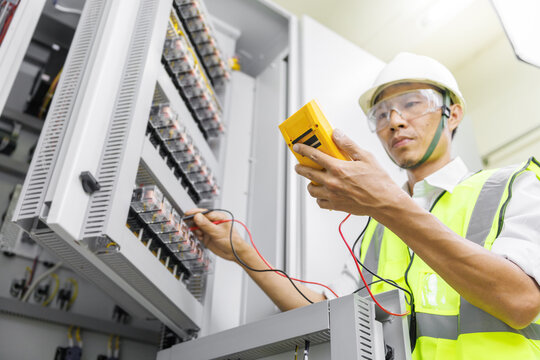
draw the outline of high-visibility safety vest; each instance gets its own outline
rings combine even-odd
[[[475,360],[540,359],[540,320],[519,331],[515,329],[465,300],[436,273],[418,256],[411,256],[408,246],[387,228],[373,220],[368,225],[361,248],[360,258],[366,267],[374,271],[376,269],[379,276],[396,281],[401,287],[412,290],[416,315],[416,340],[413,353],[413,359]],[[540,163],[533,158],[520,166],[482,171],[468,178],[455,187],[452,193],[445,192],[438,199],[430,212],[457,234],[490,250],[495,240],[502,230],[505,212],[512,195],[512,185],[517,177],[527,171],[533,171],[540,180]],[[371,290],[376,293],[392,290],[392,286],[381,281],[371,285]],[[374,280],[368,272],[363,272],[368,284]]]

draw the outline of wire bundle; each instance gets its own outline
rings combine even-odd
[[[253,240],[251,233],[245,224],[238,220],[235,220],[234,215],[229,210],[221,209],[214,209],[211,211],[220,211],[228,213],[232,218],[228,220],[222,220],[214,222],[215,225],[228,222],[239,223],[246,231],[249,237],[251,244],[255,250],[258,255],[268,268],[269,269],[255,269],[246,264],[243,260],[241,260],[237,254],[232,241],[233,226],[230,227],[230,232],[229,236],[230,244],[233,254],[236,259],[241,265],[250,270],[256,272],[274,272],[283,277],[286,277],[291,283],[296,290],[305,300],[311,304],[313,303],[296,285],[293,281],[297,281],[303,283],[316,285],[324,287],[333,293],[337,297],[339,296],[331,289],[327,286],[321,283],[308,281],[290,277],[285,271],[278,269],[273,268],[266,260],[258,250]]]
[[[288,279],[296,290],[305,300],[311,304],[313,303],[296,285],[293,281],[321,286],[331,291],[334,296],[339,297],[335,292],[326,285],[316,282],[307,281],[291,277],[283,270],[273,268],[266,260],[258,250],[253,240],[251,233],[245,224],[240,221],[235,219],[233,214],[229,210],[221,209],[213,209],[203,212],[206,213],[213,211],[221,211],[229,214],[232,219],[213,221],[216,225],[229,222],[233,223],[229,231],[229,240],[232,252],[236,260],[243,266],[249,270],[256,272],[274,272],[283,277]],[[269,269],[254,269],[241,260],[235,250],[233,242],[233,229],[234,223],[240,224],[247,232],[251,244],[258,255]],[[338,230],[346,246],[354,260],[356,267],[365,286],[357,290],[358,291],[365,287],[372,299],[378,307],[389,315],[398,316],[406,316],[410,312],[402,313],[394,313],[387,310],[376,300],[369,287],[360,269],[361,266],[380,280],[377,281],[383,281],[407,293],[412,301],[412,294],[407,290],[397,285],[394,281],[381,278],[363,265],[355,255],[353,251],[347,242],[341,230],[343,224],[347,221],[351,214],[348,214],[340,224]],[[362,236],[367,228],[368,222],[355,242],[353,248]]]

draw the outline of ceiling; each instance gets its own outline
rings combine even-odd
[[[496,14],[489,0],[332,0],[272,0],[276,3],[297,16],[308,15],[387,63],[397,52],[410,51],[435,58],[453,70],[494,42],[505,36]]]

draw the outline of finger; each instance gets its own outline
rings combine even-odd
[[[320,208],[325,209],[331,209],[331,205],[330,201],[329,201],[325,199],[317,199],[317,204],[318,204]]]
[[[321,186],[313,185],[315,184],[310,183],[307,188],[308,188],[308,191],[312,197],[319,199],[327,199],[328,197],[327,190]]]
[[[304,165],[298,164],[295,167],[295,171],[300,175],[312,181],[319,184],[323,183],[325,178],[325,172],[321,170],[315,169]]]
[[[230,218],[229,215],[223,212],[217,211],[213,211],[206,214],[204,214],[209,220],[214,221],[226,220]]]
[[[199,213],[197,213],[194,217],[193,219],[199,230],[211,236],[214,236],[219,234],[219,230],[217,225],[213,224],[207,217]]]
[[[184,213],[184,216],[187,216],[194,215],[194,214],[202,212],[207,211],[207,209],[201,208],[194,208],[189,210]]]
[[[365,159],[369,153],[362,149],[347,136],[343,131],[339,129],[334,129],[332,136],[334,142],[342,152],[349,156],[352,160],[357,161]]]
[[[313,147],[298,143],[293,146],[293,150],[299,154],[307,157],[324,168],[329,168],[336,160],[336,158],[330,156]]]

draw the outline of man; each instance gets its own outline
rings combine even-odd
[[[540,359],[540,210],[540,167],[534,159],[520,166],[470,174],[460,159],[451,159],[451,139],[463,117],[464,101],[453,76],[443,65],[427,57],[404,53],[399,55],[382,70],[372,87],[361,96],[360,105],[391,159],[407,171],[408,181],[403,189],[395,184],[370,153],[361,149],[339,130],[334,131],[333,140],[352,161],[340,161],[306,145],[296,144],[293,150],[322,165],[323,171],[297,165],[296,172],[319,185],[309,184],[308,189],[321,208],[338,210],[357,215],[366,215],[372,217],[361,246],[361,260],[381,277],[393,280],[413,293],[411,323],[415,359]],[[259,273],[245,270],[283,311],[307,304],[286,279],[270,272]],[[211,213],[206,216],[196,215],[195,221],[208,248],[226,259],[234,260],[229,244],[228,225],[214,225],[209,221],[223,219],[223,214]],[[267,268],[252,249],[234,232],[233,240],[239,257],[250,267],[260,269]],[[348,284],[345,275],[337,292],[350,293],[360,286],[355,280]],[[329,297],[299,285],[303,293],[314,302]],[[374,292],[390,290],[390,285],[379,282],[370,286]]]

